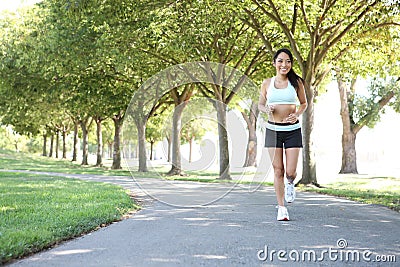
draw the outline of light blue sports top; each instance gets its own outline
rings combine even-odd
[[[267,90],[267,103],[268,105],[277,104],[297,104],[298,100],[296,90],[288,80],[288,86],[285,88],[279,89],[274,87],[275,77],[272,77],[271,80],[269,87]]]
[[[272,77],[267,93],[267,105],[286,104],[298,104],[298,100],[296,90],[288,80],[288,87],[280,89],[274,87],[275,77]],[[290,131],[295,130],[301,128],[301,126],[299,122],[292,124],[283,123],[283,124],[279,123],[273,124],[275,123],[267,122],[266,128],[271,130],[278,131]]]

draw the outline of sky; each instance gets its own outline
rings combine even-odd
[[[0,0],[0,12],[4,10],[6,10],[15,11],[19,6],[26,5],[31,5],[35,3],[40,2],[40,0]]]

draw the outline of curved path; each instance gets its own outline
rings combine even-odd
[[[50,174],[96,181],[109,182],[119,184],[131,190],[142,203],[143,209],[128,219],[118,222],[87,235],[64,243],[54,248],[15,262],[9,266],[191,266],[344,266],[398,266],[400,259],[400,214],[384,207],[357,203],[339,198],[311,193],[298,192],[296,201],[288,207],[292,221],[284,222],[276,221],[276,203],[273,188],[239,185],[164,181],[160,179],[140,179],[136,181],[128,177],[119,177],[60,174]],[[148,194],[143,193],[142,189],[146,190]]]

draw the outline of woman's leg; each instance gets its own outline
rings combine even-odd
[[[268,148],[269,155],[272,162],[272,164],[274,171],[274,185],[277,201],[279,206],[284,206],[284,172],[285,174],[283,159],[283,148]]]
[[[295,147],[293,148],[289,148],[285,149],[286,165],[286,179],[287,177],[289,183],[292,183],[295,179],[297,175],[296,169],[297,169],[298,160],[299,156],[300,148]]]

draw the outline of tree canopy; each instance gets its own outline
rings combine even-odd
[[[207,1],[168,1],[89,0],[69,1],[44,0],[38,4],[1,16],[0,24],[0,92],[3,96],[0,100],[0,118],[2,124],[11,125],[18,133],[35,135],[56,131],[61,127],[79,123],[84,133],[92,118],[99,123],[112,119],[114,126],[114,168],[120,168],[120,135],[132,96],[136,96],[134,108],[141,114],[127,119],[135,122],[140,155],[146,154],[144,145],[146,124],[161,106],[178,105],[188,100],[187,95],[210,99],[217,111],[220,152],[220,176],[229,179],[229,148],[226,128],[226,111],[238,101],[256,99],[259,92],[253,85],[243,85],[243,80],[234,77],[235,73],[260,84],[266,78],[274,75],[272,56],[279,47],[290,47],[296,59],[294,67],[305,80],[309,106],[303,117],[304,141],[302,183],[317,183],[316,170],[311,135],[313,128],[313,104],[327,78],[334,70],[349,81],[356,77],[392,77],[396,80],[400,71],[399,48],[400,9],[397,2],[390,0],[353,1],[337,0],[303,1],[299,0],[289,2],[281,0]],[[156,96],[151,93],[164,84],[153,78],[169,68],[199,61],[214,63],[210,69],[203,65],[202,71],[208,70],[208,77],[196,82],[197,90],[188,92],[177,86]],[[360,124],[373,126],[374,119],[363,121],[367,114],[376,114],[372,110],[377,98],[389,92],[392,85],[381,88],[376,84],[371,86],[369,98],[354,97],[351,115]],[[254,142],[255,118],[248,117],[247,123],[252,135],[249,141]],[[179,76],[165,76],[170,85],[178,81]],[[399,112],[398,100],[389,102]],[[146,171],[144,162],[139,168]],[[158,124],[153,117],[151,124]],[[228,81],[237,81],[232,86]]]

